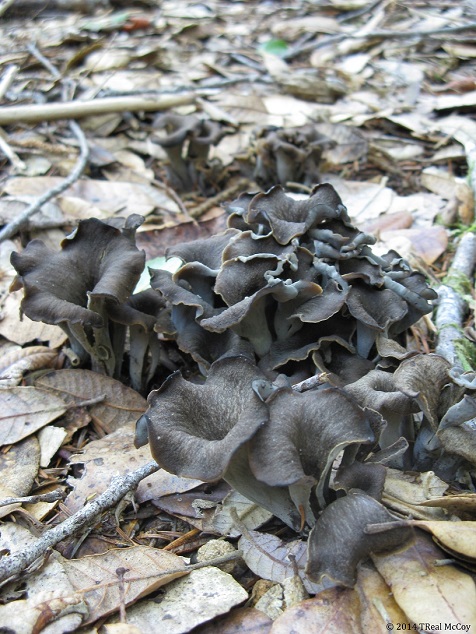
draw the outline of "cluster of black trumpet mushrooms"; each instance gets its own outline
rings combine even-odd
[[[294,530],[310,532],[307,574],[314,581],[326,575],[343,585],[354,584],[356,566],[364,556],[403,545],[410,537],[410,529],[394,523],[395,518],[380,502],[388,465],[422,470],[430,467],[451,476],[471,461],[464,425],[476,414],[476,402],[449,376],[450,364],[438,355],[420,354],[403,346],[408,328],[433,309],[429,301],[437,298],[422,276],[393,251],[379,257],[371,249],[375,239],[354,227],[338,194],[330,184],[317,185],[306,199],[294,199],[278,185],[265,193],[245,193],[227,206],[229,228],[218,235],[175,246],[167,253],[183,262],[175,273],[150,269],[151,290],[132,294],[144,265],[144,254],[135,247],[134,236],[141,218],[131,215],[120,228],[92,219],[81,222],[74,234],[63,241],[61,252],[51,252],[37,239],[11,258],[18,274],[15,288],[24,286],[23,312],[31,318],[63,327],[80,362],[89,356],[94,369],[119,377],[124,358],[129,359],[131,383],[138,389],[144,388],[164,363],[171,373],[160,388],[149,393],[149,409],[137,423],[137,446],[149,443],[156,462],[171,473],[213,483],[222,478],[249,499],[269,510]],[[388,529],[369,535],[368,524],[388,524]],[[188,358],[186,379],[178,368]]]

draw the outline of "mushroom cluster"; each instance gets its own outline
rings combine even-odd
[[[184,264],[173,274],[163,270],[151,270],[151,284],[170,304],[177,343],[182,350],[190,354],[204,372],[217,359],[226,353],[253,353],[262,371],[270,373],[279,371],[299,380],[315,373],[316,369],[333,373],[340,385],[356,380],[373,368],[372,359],[388,341],[395,341],[401,333],[433,308],[428,301],[437,297],[420,273],[412,271],[408,263],[393,252],[381,257],[373,253],[370,247],[376,240],[354,227],[340,198],[330,184],[315,186],[309,197],[299,201],[287,195],[278,185],[265,193],[243,194],[228,206],[230,227],[221,234],[172,247],[167,255],[180,258]]]
[[[380,257],[372,251],[373,238],[354,227],[340,198],[330,184],[316,185],[309,197],[296,200],[277,185],[265,193],[245,193],[228,205],[228,229],[216,235],[172,247],[167,254],[183,261],[175,273],[150,269],[152,289],[136,294],[132,293],[144,265],[144,254],[135,247],[134,234],[142,219],[131,215],[119,229],[95,219],[82,221],[73,235],[65,239],[59,252],[50,251],[41,241],[32,241],[22,253],[14,253],[11,260],[19,275],[14,288],[24,287],[23,312],[33,319],[62,326],[80,357],[90,355],[93,368],[117,376],[128,328],[130,374],[133,386],[145,386],[161,363],[172,373],[148,398],[149,408],[137,423],[136,446],[148,443],[158,465],[177,475],[213,482],[223,478],[244,496],[269,510],[295,531],[309,531],[307,576],[314,581],[326,575],[346,586],[354,584],[357,563],[370,552],[379,552],[408,542],[410,530],[398,523],[380,502],[387,466],[436,469],[451,476],[474,459],[474,432],[471,427],[476,401],[463,392],[474,388],[474,376],[452,376],[450,364],[439,356],[409,351],[402,345],[407,328],[432,309],[430,301],[437,296],[424,279],[393,251]],[[157,333],[168,339],[192,362],[186,379],[166,355]],[[372,523],[389,526],[377,535],[368,535],[367,526]]]
[[[213,162],[209,161],[209,152],[211,147],[217,145],[225,135],[229,134],[232,130],[215,121],[200,118],[195,115],[182,115],[170,113],[158,115],[154,123],[154,128],[164,134],[155,134],[156,142],[163,147],[168,156],[167,177],[171,185],[177,190],[183,192],[198,190],[205,194],[209,193],[209,183],[215,181],[221,167],[218,161]]]
[[[223,478],[247,498],[266,508],[296,531],[310,526],[308,576],[317,580],[325,573],[345,585],[352,585],[357,563],[366,554],[395,547],[409,539],[409,529],[394,529],[392,516],[380,503],[386,464],[399,458],[409,443],[398,436],[406,414],[421,410],[417,396],[405,389],[405,381],[411,381],[411,367],[392,387],[389,402],[383,397],[375,405],[359,381],[376,371],[393,378],[395,368],[409,356],[398,340],[408,327],[433,308],[429,301],[437,296],[421,276],[393,251],[381,257],[372,252],[373,238],[354,227],[341,200],[331,184],[316,185],[309,197],[297,201],[277,185],[265,193],[244,194],[228,205],[228,229],[218,235],[172,247],[167,254],[183,261],[175,273],[151,269],[151,284],[171,306],[171,322],[178,347],[193,358],[205,378],[186,379],[178,372],[170,376],[160,388],[149,395],[149,409],[137,423],[137,446],[149,442],[155,461],[172,473],[211,482]],[[332,552],[337,553],[352,532],[355,551],[346,566],[341,560],[316,562],[321,552],[321,537],[328,523],[341,523]],[[386,439],[383,434],[391,404],[404,409]],[[371,523],[389,523],[389,530],[372,540],[365,533],[365,527]],[[300,392],[292,386],[323,372],[326,380]],[[338,478],[331,472],[339,456],[340,466]],[[339,489],[347,493],[339,500]]]
[[[266,189],[277,183],[286,186],[289,182],[298,183],[310,187],[319,181],[319,164],[321,160],[322,153],[325,148],[333,145],[333,141],[328,137],[320,133],[313,124],[298,127],[280,128],[273,126],[261,126],[254,133],[254,149],[256,156],[253,176],[258,184]]]
[[[32,240],[21,253],[12,252],[11,261],[18,274],[10,290],[24,289],[21,311],[30,319],[60,326],[66,333],[78,364],[90,360],[93,370],[120,378],[127,332],[129,328],[129,370],[133,388],[140,390],[146,386],[160,364],[173,371],[176,367],[169,359],[154,329],[165,306],[164,300],[151,289],[132,295],[144,267],[146,255],[135,246],[135,231],[144,222],[141,216],[133,214],[126,219],[121,229],[94,218],[81,221],[75,231],[61,242],[61,251],[50,250],[41,240]]]

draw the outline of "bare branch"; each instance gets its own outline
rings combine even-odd
[[[113,507],[130,491],[136,488],[140,481],[158,470],[159,466],[154,462],[150,462],[125,476],[118,476],[113,479],[108,489],[73,515],[47,532],[32,545],[19,552],[3,557],[0,561],[0,585],[5,583],[26,569],[39,558],[44,556],[50,548],[54,546],[64,539],[95,523],[103,512]]]
[[[196,93],[186,93],[181,95],[162,95],[158,94],[149,96],[115,97],[82,101],[78,100],[66,102],[1,107],[0,112],[0,126],[16,123],[34,123],[64,119],[76,119],[89,116],[118,112],[159,111],[181,105],[191,104],[195,101]]]
[[[64,498],[65,494],[63,490],[57,489],[58,490],[51,491],[47,493],[35,495],[20,497],[15,497],[5,498],[2,500],[0,500],[0,507],[7,506],[11,504],[22,504],[27,503],[34,504],[42,502],[53,502]]]
[[[26,225],[30,217],[34,214],[47,202],[64,191],[79,179],[85,168],[89,157],[89,150],[86,138],[80,127],[75,121],[71,121],[69,125],[71,130],[79,141],[80,153],[78,160],[73,170],[70,174],[63,182],[47,191],[34,202],[30,205],[16,218],[4,227],[0,232],[0,241],[8,239],[15,235],[20,229]]]
[[[446,279],[448,283],[441,285],[438,289],[439,301],[435,321],[438,332],[438,344],[435,351],[444,357],[454,365],[461,366],[458,356],[455,343],[463,337],[462,331],[464,318],[469,308],[461,290],[466,280],[467,284],[472,278],[476,263],[476,235],[472,233],[465,233],[459,243],[451,266]]]

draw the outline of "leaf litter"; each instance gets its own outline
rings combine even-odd
[[[79,167],[70,187],[15,227],[0,257],[2,440],[2,500],[25,499],[0,506],[2,599],[0,622],[19,632],[74,631],[86,624],[96,630],[106,617],[105,631],[149,632],[160,622],[164,632],[288,631],[388,631],[387,624],[447,623],[451,628],[476,626],[474,573],[475,489],[474,419],[471,375],[474,370],[474,245],[463,255],[452,253],[474,233],[474,47],[470,36],[476,25],[468,5],[422,5],[422,12],[387,4],[333,1],[324,7],[253,3],[254,24],[249,21],[250,3],[144,3],[125,11],[117,4],[41,8],[27,24],[21,14],[23,0],[2,5],[1,108],[0,218],[7,227]],[[151,462],[149,447],[134,448],[134,424],[148,408],[144,397],[176,370],[201,384],[211,362],[241,338],[243,327],[231,326],[233,335],[214,334],[196,348],[197,326],[176,338],[178,308],[161,314],[149,335],[140,337],[144,314],[86,335],[95,355],[90,364],[68,331],[20,316],[21,292],[7,293],[14,274],[8,258],[36,237],[52,249],[82,221],[95,217],[121,229],[124,217],[138,213],[145,217],[135,240],[160,271],[168,248],[213,235],[227,227],[223,207],[242,193],[282,182],[287,191],[306,196],[318,181],[333,185],[358,229],[379,238],[371,250],[380,256],[394,249],[438,289],[449,284],[456,294],[456,334],[449,347],[439,348],[441,317],[420,319],[394,341],[378,334],[379,371],[393,377],[393,389],[413,403],[398,431],[407,443],[358,450],[357,458],[372,481],[370,464],[381,461],[386,476],[379,502],[372,497],[376,484],[359,478],[335,500],[337,460],[354,461],[346,449],[319,481],[319,511],[306,498],[314,485],[305,480],[278,494],[275,475],[261,473],[240,493],[226,486],[159,470],[141,481],[137,491],[90,518],[87,527],[69,533],[46,560],[40,533],[76,514]],[[229,133],[203,152],[195,142],[204,136],[189,130],[180,159],[187,162],[186,189],[171,176],[172,155],[161,146],[156,116],[143,101],[148,96],[160,112],[157,91],[170,99],[165,112],[228,127]],[[225,573],[215,566],[186,570],[200,545],[215,537],[238,543],[244,562]],[[351,340],[326,338],[312,354],[312,364],[335,381]],[[291,171],[279,137],[290,156],[304,157],[296,135],[310,126],[324,141],[307,156],[307,172]],[[367,517],[360,506],[355,512],[364,525],[345,538],[345,513],[336,502],[355,498],[380,511]],[[27,572],[4,573],[14,553],[39,543],[36,565]],[[378,553],[377,536],[406,529],[414,540],[396,552]],[[96,114],[79,120],[79,130],[57,120],[79,96],[86,109],[93,100]],[[225,477],[238,491],[248,462],[241,452]],[[272,584],[257,607],[242,607],[262,579]],[[286,599],[286,586],[294,580],[304,584],[311,598]],[[28,495],[59,491],[65,501],[27,503]],[[443,349],[459,380],[451,383],[444,364],[430,354]],[[109,351],[125,350],[122,363],[98,362]],[[355,566],[338,576],[342,564],[331,557],[334,548]],[[181,284],[196,284],[199,272],[184,272]],[[274,253],[265,257],[286,268],[291,260]],[[328,520],[332,547],[318,531]],[[266,363],[271,389],[283,389]],[[230,288],[223,273],[218,284],[225,299]],[[106,304],[80,303],[105,315]],[[43,104],[40,116],[31,122],[34,103]],[[88,157],[81,154],[81,133],[87,137]],[[380,413],[389,423],[397,418],[382,406]],[[360,325],[359,353],[368,348]],[[259,490],[262,506],[246,498]],[[299,512],[291,530],[294,503]]]

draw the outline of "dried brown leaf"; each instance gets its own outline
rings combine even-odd
[[[272,624],[272,620],[260,611],[254,608],[245,607],[233,610],[227,615],[204,625],[194,630],[194,634],[269,634]]]
[[[389,591],[389,588],[370,561],[359,564],[357,582],[355,589],[359,596],[361,608],[361,624],[363,632],[372,632],[372,634],[384,634],[388,631],[387,624],[403,623],[407,620],[405,614],[400,608]]]
[[[43,376],[35,381],[36,386],[61,398],[68,404],[73,404],[105,396],[104,401],[90,406],[90,413],[92,418],[105,432],[110,433],[130,422],[135,422],[146,409],[146,400],[135,391],[116,380],[100,374],[87,370],[71,369],[73,370],[60,370]]]
[[[413,623],[444,623],[450,627],[464,624],[476,627],[476,587],[473,578],[452,565],[438,565],[438,561],[442,559],[443,552],[434,545],[429,537],[420,534],[412,546],[403,551],[388,555],[372,556],[373,562],[392,592],[397,603]]]
[[[418,526],[430,532],[442,548],[454,555],[462,557],[467,560],[471,560],[476,561],[476,522],[470,521],[450,522],[452,521],[415,521],[414,525]]]
[[[120,594],[118,570],[125,569],[124,578],[124,600],[126,605],[130,605],[139,599],[155,591],[163,585],[185,574],[185,564],[181,558],[169,552],[143,546],[136,546],[131,548],[110,550],[106,553],[63,562],[67,575],[76,592],[83,594],[89,609],[89,616],[84,624],[90,623],[117,610],[121,602]]]
[[[2,390],[3,400],[3,410],[0,416],[0,445],[12,444],[32,434],[65,413],[67,406],[63,399],[59,396],[37,387],[13,387]]]
[[[304,601],[289,609],[275,621],[269,634],[288,634],[292,632],[322,634],[360,633],[360,608],[358,595],[354,590],[338,588],[331,588],[321,592],[313,598]]]

